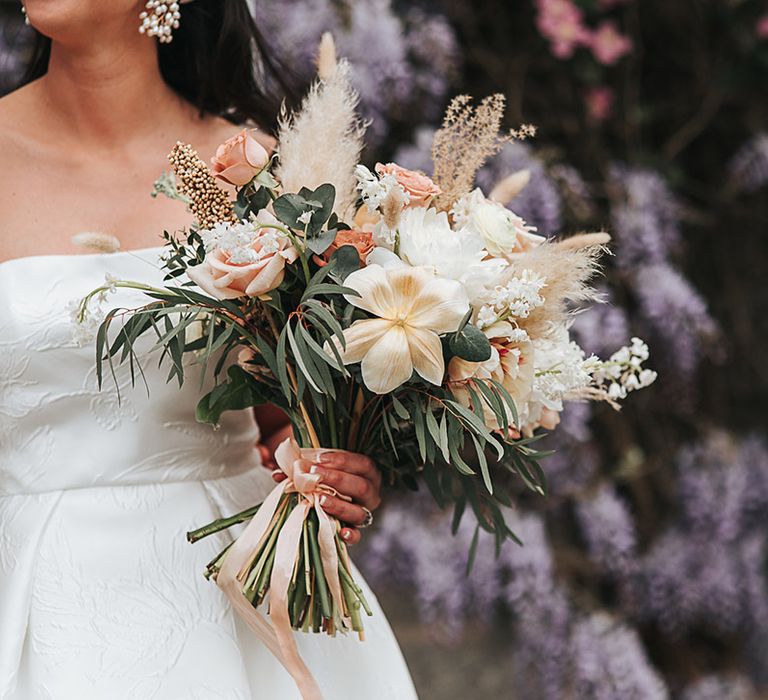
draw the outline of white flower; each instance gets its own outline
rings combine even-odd
[[[439,335],[456,331],[469,307],[467,299],[461,285],[453,281],[436,278],[427,270],[416,268],[385,270],[379,265],[369,265],[347,276],[344,285],[358,292],[361,296],[344,296],[349,303],[372,314],[375,318],[355,321],[344,333],[346,348],[342,350],[337,340],[337,346],[345,364],[361,363],[363,381],[370,390],[378,394],[389,393],[410,379],[414,371],[430,383],[441,385],[445,372],[444,359]]]
[[[389,268],[400,267],[404,264],[415,267],[428,267],[441,277],[458,281],[463,285],[472,304],[479,305],[488,297],[500,274],[509,265],[505,260],[489,259],[481,236],[470,231],[454,231],[451,227],[446,213],[422,207],[410,207],[404,211],[394,237],[383,237],[381,229],[374,232],[374,240],[378,246],[368,257],[368,262]]]
[[[371,212],[377,211],[382,202],[389,196],[393,188],[400,188],[396,178],[393,174],[378,177],[363,165],[356,165],[355,172],[358,182],[357,188],[360,192],[363,200]],[[406,205],[410,199],[408,193],[403,190],[404,201]]]
[[[206,252],[209,253],[216,248],[220,239],[229,232],[231,223],[227,222],[217,222],[212,228],[200,230],[199,233],[203,242]]]
[[[523,413],[524,417],[523,423],[534,426],[539,422],[545,410],[560,412],[563,408],[563,400],[569,395],[576,395],[590,384],[592,379],[588,363],[585,359],[584,351],[570,339],[568,329],[562,325],[550,336],[534,340],[534,377],[530,400]]]
[[[481,190],[477,189],[458,200],[451,212],[457,224],[481,235],[488,253],[493,256],[503,256],[526,251],[541,243],[545,238],[535,234],[536,227],[530,226],[519,216],[499,203],[486,199]]]
[[[305,226],[310,223],[313,215],[313,212],[310,210],[303,212],[298,218],[297,216],[297,221],[305,225]]]
[[[207,254],[220,251],[226,255],[228,262],[234,265],[247,265],[257,263],[280,250],[289,239],[279,228],[273,228],[281,225],[269,212],[261,211],[258,218],[251,220],[243,220],[237,223],[219,222],[212,228],[200,232]],[[259,246],[253,245],[258,241]]]
[[[490,296],[489,303],[481,307],[477,315],[477,324],[482,329],[500,320],[528,318],[531,311],[542,305],[546,302],[540,293],[546,285],[545,279],[537,273],[526,269],[521,272],[519,276],[512,277],[503,285],[496,286]]]
[[[614,401],[626,398],[628,393],[647,387],[657,379],[657,373],[652,370],[643,368],[642,363],[649,358],[649,350],[647,344],[639,338],[633,337],[629,346],[622,347],[604,362],[594,358],[588,362],[590,371],[593,377],[593,383],[596,388],[604,391],[609,400]]]
[[[478,311],[476,322],[480,329],[484,329],[495,324],[498,320],[498,314],[494,311],[492,306],[485,305]]]

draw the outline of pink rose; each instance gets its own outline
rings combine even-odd
[[[380,176],[393,175],[402,189],[410,195],[410,201],[408,206],[414,207],[421,206],[428,206],[432,199],[442,193],[439,187],[425,174],[403,168],[394,163],[384,164],[378,163],[375,169]]]
[[[244,186],[268,164],[270,159],[270,154],[255,137],[256,129],[243,129],[240,133],[230,138],[218,147],[215,155],[211,161],[213,172],[219,179],[236,186]]]
[[[263,228],[254,226],[248,222],[237,224],[218,225],[222,227],[237,227],[252,236],[251,242],[243,246],[239,236],[228,237],[226,232],[221,233],[213,249],[207,253],[204,262],[187,270],[188,277],[207,293],[218,299],[235,299],[243,296],[256,297],[263,295],[279,286],[284,278],[286,262],[293,263],[299,254],[284,234],[279,230],[280,224],[268,211],[262,209],[257,218],[257,222],[269,225]],[[216,234],[216,228],[211,233]]]

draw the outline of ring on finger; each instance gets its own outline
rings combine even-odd
[[[365,513],[365,517],[363,521],[358,525],[358,529],[366,528],[372,525],[374,519],[372,513],[367,507],[361,506],[362,509]]]

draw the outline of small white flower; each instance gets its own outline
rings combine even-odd
[[[298,221],[306,226],[310,223],[312,218],[313,212],[309,210],[306,211],[297,218]]]
[[[518,276],[512,277],[503,285],[496,286],[490,296],[490,301],[488,305],[491,311],[486,311],[484,306],[480,311],[483,315],[483,319],[490,319],[492,311],[495,320],[518,319],[528,318],[530,312],[544,304],[545,300],[540,293],[546,285],[545,279],[537,273],[526,269]],[[478,322],[481,317],[478,313]]]
[[[625,398],[626,394],[626,390],[619,384],[614,382],[610,385],[608,389],[607,394],[610,399],[615,400]]]
[[[109,293],[115,293],[117,289],[115,284],[118,282],[118,278],[113,275],[109,273],[105,273],[105,283],[109,288]]]
[[[229,222],[219,222],[212,227],[213,228],[200,230],[199,234],[203,242],[206,252],[210,252],[216,248],[220,239],[225,235],[229,233],[231,225]]]
[[[566,326],[560,326],[555,332],[545,338],[533,340],[535,373],[530,400],[526,406],[521,409],[521,421],[524,425],[537,426],[545,410],[560,412],[563,408],[563,400],[572,395],[577,395],[590,384],[591,378],[590,367],[595,362],[592,358],[585,360],[584,352],[576,343],[571,340]]]
[[[656,379],[658,375],[655,371],[649,369],[645,369],[640,372],[639,376],[639,380],[640,388],[646,387],[653,383]]]
[[[477,324],[481,330],[491,326],[497,322],[498,318],[496,313],[491,306],[486,306],[482,306],[477,316]]]
[[[357,188],[360,192],[363,200],[371,212],[377,211],[382,202],[388,197],[393,188],[400,187],[395,176],[391,174],[382,177],[378,177],[363,165],[356,165],[355,172],[358,182]],[[410,199],[407,192],[403,190],[405,197],[406,205]]]
[[[246,265],[260,262],[264,257],[276,253],[281,247],[281,240],[286,236],[276,228],[265,228],[263,224],[255,219],[235,223],[223,222],[218,223],[212,228],[200,232],[207,254],[218,250],[226,254],[228,262],[234,265]],[[253,245],[258,240],[259,246]]]
[[[638,338],[632,338],[630,345],[621,348],[617,351],[605,362],[596,359],[590,366],[594,387],[603,390],[608,399],[614,401],[625,398],[631,392],[649,386],[657,377],[656,372],[642,367],[642,363],[649,358],[649,350],[647,344]]]

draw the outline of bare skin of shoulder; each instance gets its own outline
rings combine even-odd
[[[156,67],[153,43],[136,34],[141,41],[131,56],[132,68],[125,70],[126,61],[110,56],[84,55],[73,58],[55,45],[48,74],[0,100],[0,261],[32,255],[84,253],[71,240],[73,233],[98,232],[115,235],[125,250],[160,246],[162,230],[176,231],[192,222],[183,204],[163,197],[151,198],[154,181],[169,167],[166,156],[177,139],[191,143],[208,162],[218,146],[240,128],[218,117],[201,117],[194,108],[175,94],[162,80]]]

